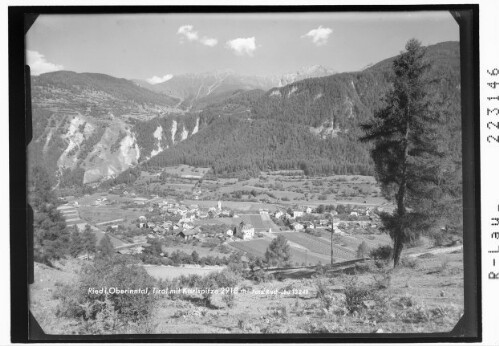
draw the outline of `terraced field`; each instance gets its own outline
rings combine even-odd
[[[290,253],[291,255],[291,261],[292,265],[315,265],[320,263],[325,264],[330,262],[330,254],[329,249],[327,253],[314,251],[317,246],[315,243],[311,242],[306,243],[305,241],[300,242],[288,239],[291,243]],[[254,239],[256,240],[240,241],[230,243],[231,246],[244,252],[252,254],[259,257],[264,257],[266,249],[267,249],[270,243],[270,239]],[[338,252],[344,249],[339,248],[337,252],[335,248],[335,261],[341,261],[355,258],[354,254]],[[292,243],[305,247],[305,250],[294,247]],[[284,235],[291,234],[293,233],[282,233]]]
[[[383,245],[391,245],[391,240],[388,234],[352,234],[348,235],[343,235],[345,236],[335,235],[333,241],[341,245],[354,251],[356,251],[359,244],[365,241],[367,245],[370,249],[373,249]],[[326,231],[322,230],[315,230],[321,233],[320,240],[325,239],[326,241],[330,241],[330,233]]]
[[[327,256],[330,256],[331,246],[329,241],[324,238],[320,237],[320,238],[310,235],[306,233],[296,232],[283,232],[282,234],[290,241],[298,244],[310,250],[311,252]],[[345,248],[339,245],[333,244],[334,257],[339,260],[348,260],[355,259],[355,253],[352,249]]]
[[[235,248],[240,250],[254,255],[260,257],[264,257],[265,252],[268,247],[270,243],[270,241],[266,239],[255,239],[257,240],[241,241],[231,242],[230,245]]]
[[[271,228],[273,232],[279,231],[279,227],[275,224],[272,221],[268,215],[252,214],[241,214],[239,216],[241,220],[254,226],[256,232],[265,232],[269,230],[269,228]]]

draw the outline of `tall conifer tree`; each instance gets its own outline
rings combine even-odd
[[[442,174],[439,162],[443,156],[442,147],[438,133],[438,127],[440,123],[438,107],[433,104],[427,91],[430,81],[426,79],[426,72],[430,67],[424,60],[425,50],[417,40],[411,38],[406,45],[405,50],[393,61],[393,87],[385,96],[385,106],[376,112],[372,121],[361,126],[365,133],[361,140],[374,143],[371,155],[375,164],[376,176],[386,196],[395,201],[396,208],[392,214],[383,213],[381,217],[385,230],[390,234],[394,245],[393,254],[394,266],[398,265],[403,246],[421,232],[432,226],[437,216],[432,211],[433,207],[442,195],[439,180]]]

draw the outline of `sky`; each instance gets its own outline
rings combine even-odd
[[[459,40],[459,27],[449,12],[445,11],[420,12],[343,12],[297,13],[191,14],[43,15],[38,18],[26,36],[27,60],[34,74],[63,70],[103,73],[122,78],[147,80],[151,83],[159,83],[179,74],[208,72],[218,70],[229,70],[246,75],[280,75],[293,72],[310,65],[321,65],[339,72],[357,71],[368,65],[398,54],[410,38],[417,38],[425,45]]]

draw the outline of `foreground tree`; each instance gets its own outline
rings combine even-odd
[[[290,260],[290,247],[286,239],[283,235],[278,235],[277,238],[274,238],[267,249],[265,253],[265,259],[268,265],[273,265],[281,266]]]
[[[66,255],[70,236],[65,223],[64,219],[57,209],[57,200],[52,188],[52,183],[48,174],[44,168],[40,166],[35,166],[30,170],[29,179],[29,202],[32,207],[34,212],[33,229],[33,240],[34,260],[48,265],[52,265],[52,261],[62,258]]]
[[[102,259],[110,259],[114,254],[114,248],[110,239],[108,235],[106,233],[101,239],[98,246],[97,247],[97,252],[96,254],[97,258]]]
[[[97,241],[95,233],[92,231],[91,227],[87,224],[81,236],[82,240],[83,250],[86,254],[86,258],[89,259],[91,254],[95,254],[96,252],[96,245]]]
[[[72,257],[76,258],[77,257],[83,252],[84,248],[83,240],[78,229],[77,230],[77,226],[74,226],[72,231],[71,232],[69,246],[69,253]]]
[[[442,196],[439,180],[442,175],[442,167],[438,164],[443,155],[438,134],[440,120],[439,111],[428,92],[431,83],[426,78],[426,72],[429,68],[424,59],[425,50],[417,40],[411,39],[406,45],[406,51],[402,52],[393,62],[393,87],[385,96],[385,107],[376,112],[372,121],[361,126],[365,133],[361,140],[374,143],[371,156],[375,164],[376,176],[382,187],[384,194],[389,198],[395,200],[396,208],[392,214],[382,213],[381,218],[385,229],[390,235],[393,241],[393,256],[394,266],[398,265],[404,244],[408,242],[419,233],[429,228],[435,221],[437,216],[433,211],[433,207]]]

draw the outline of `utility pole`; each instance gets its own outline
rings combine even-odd
[[[331,253],[331,264],[332,266],[334,262],[333,249],[333,242],[334,224],[334,218],[332,214],[331,215]]]

